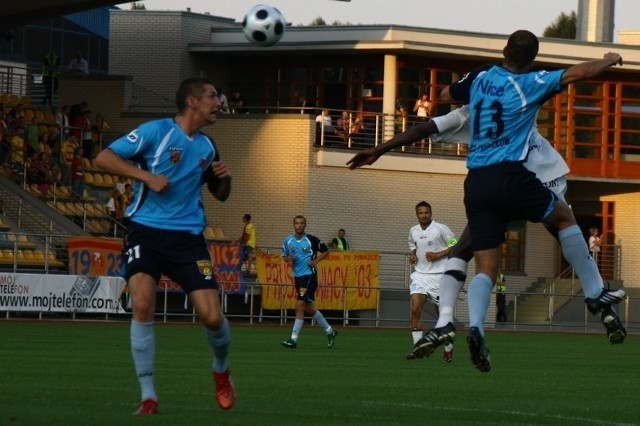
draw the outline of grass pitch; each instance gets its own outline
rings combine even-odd
[[[637,338],[631,335],[623,345],[610,346],[603,335],[487,332],[493,368],[489,374],[476,371],[469,362],[464,330],[458,333],[453,363],[443,364],[440,349],[427,359],[411,361],[403,359],[411,346],[408,330],[340,328],[335,348],[327,350],[324,331],[305,323],[297,350],[285,349],[278,343],[289,336],[290,326],[232,325],[231,369],[239,396],[235,408],[223,413],[215,404],[210,368],[212,357],[200,325],[156,324],[156,384],[160,402],[160,415],[134,419],[130,413],[136,409],[140,397],[130,355],[128,323],[103,323],[0,321],[0,425],[111,425],[138,424],[173,425],[406,425],[412,424],[451,425],[463,424],[486,425],[635,425],[639,424],[640,348]]]

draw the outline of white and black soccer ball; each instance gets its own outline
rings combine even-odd
[[[245,36],[252,43],[264,47],[270,46],[276,44],[282,37],[284,33],[286,22],[284,17],[278,9],[273,6],[264,4],[260,4],[251,8],[244,17],[242,25]]]

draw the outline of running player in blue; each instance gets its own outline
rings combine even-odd
[[[188,296],[205,328],[206,339],[213,352],[212,373],[216,387],[216,400],[223,410],[230,409],[234,404],[236,395],[229,371],[227,358],[230,346],[230,329],[221,309],[210,255],[202,232],[205,226],[205,217],[202,202],[202,187],[205,183],[215,198],[223,202],[228,198],[231,188],[231,176],[227,167],[220,159],[219,151],[213,141],[199,129],[214,122],[221,103],[212,83],[202,77],[183,80],[176,92],[178,114],[174,117],[147,122],[114,142],[97,156],[95,165],[108,172],[135,179],[134,200],[127,212],[131,220],[126,232],[123,253],[123,274],[127,280],[132,302],[131,347],[136,372],[141,390],[142,401],[134,415],[152,415],[158,413],[158,400],[154,383],[155,345],[153,323],[156,301],[156,286],[163,273],[179,284]]]
[[[590,312],[600,315],[611,343],[622,343],[626,335],[626,330],[612,305],[622,300],[626,294],[621,290],[614,292],[606,291],[595,263],[589,254],[587,245],[569,207],[543,185],[523,164],[529,152],[531,138],[535,131],[535,122],[540,108],[549,96],[568,84],[594,76],[617,64],[622,64],[622,58],[616,53],[606,53],[602,59],[582,63],[564,70],[530,72],[538,52],[538,38],[529,31],[521,30],[511,34],[504,50],[504,63],[466,78],[468,96],[453,96],[457,99],[469,99],[471,136],[467,164],[469,172],[465,181],[465,206],[476,264],[476,274],[470,283],[468,292],[470,327],[467,338],[472,362],[480,371],[489,372],[491,367],[489,353],[485,345],[483,326],[489,305],[491,289],[496,281],[499,267],[499,245],[504,242],[507,223],[512,220],[524,219],[534,222],[544,222],[557,228],[563,254],[579,276],[585,295],[585,301]]]
[[[286,237],[283,242],[282,255],[286,261],[292,263],[297,298],[296,307],[296,318],[293,325],[291,337],[281,342],[284,347],[295,349],[300,332],[303,326],[305,313],[309,314],[316,323],[326,331],[328,339],[328,348],[330,349],[334,346],[337,333],[328,323],[322,314],[314,305],[315,295],[318,285],[316,265],[329,254],[329,249],[323,241],[312,235],[305,233],[306,223],[306,218],[299,215],[293,219],[294,233]]]

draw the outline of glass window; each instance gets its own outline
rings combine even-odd
[[[505,235],[506,240],[501,247],[501,271],[504,273],[511,272],[524,273],[525,267],[525,255],[526,233],[526,221],[511,222]]]

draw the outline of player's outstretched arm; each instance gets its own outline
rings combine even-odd
[[[433,134],[438,132],[438,127],[430,120],[426,123],[421,123],[409,129],[402,133],[397,135],[388,141],[373,148],[364,149],[360,151],[346,163],[349,167],[352,170],[365,165],[370,165],[376,162],[379,157],[396,148],[414,143],[428,137]]]
[[[163,175],[155,175],[146,170],[137,167],[124,160],[114,153],[110,148],[102,150],[96,157],[95,162],[95,166],[110,173],[142,181],[152,190],[160,193],[168,189],[170,183],[167,177]]]
[[[590,78],[599,74],[609,67],[617,65],[622,65],[623,61],[621,56],[617,53],[613,52],[608,52],[603,57],[603,59],[590,61],[577,64],[567,69],[563,74],[561,82],[562,85],[567,85],[574,82]]]

